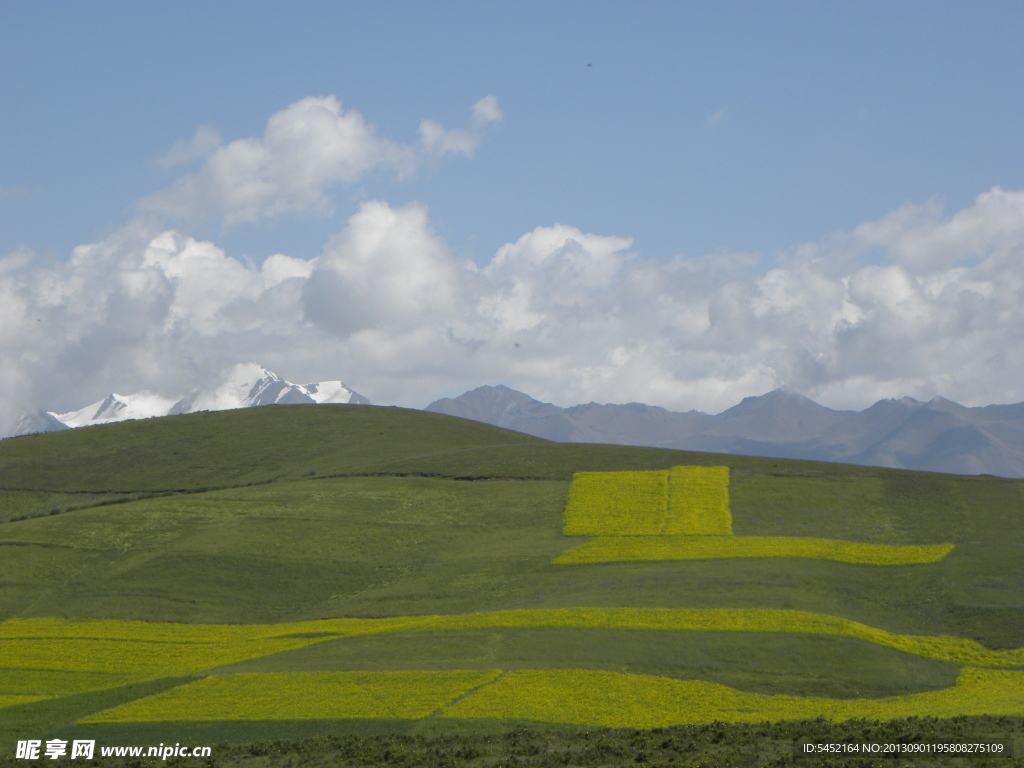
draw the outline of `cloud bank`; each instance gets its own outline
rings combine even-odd
[[[0,435],[26,408],[71,411],[108,394],[146,390],[172,398],[209,383],[235,362],[257,360],[293,382],[342,379],[375,402],[418,407],[479,385],[503,383],[558,404],[641,401],[679,410],[717,411],[784,384],[834,407],[861,408],[883,397],[944,395],[969,405],[1024,401],[1024,192],[994,188],[950,216],[937,201],[909,205],[828,238],[774,254],[725,252],[668,258],[637,253],[629,236],[581,231],[567,223],[538,227],[498,249],[484,265],[461,261],[433,229],[427,207],[367,200],[311,260],[278,253],[255,265],[187,234],[187,222],[208,219],[230,226],[273,216],[330,214],[332,189],[379,170],[408,175],[427,159],[471,155],[502,114],[493,95],[476,102],[468,128],[448,129],[424,119],[417,144],[395,143],[333,97],[306,97],[270,117],[263,135],[223,143],[214,130],[202,127],[159,159],[165,166],[198,163],[169,187],[136,202],[137,217],[100,241],[76,247],[66,261],[37,254],[25,246],[0,258]]]
[[[456,259],[432,229],[426,207],[366,201],[316,258],[306,260],[279,253],[257,266],[232,258],[216,245],[173,230],[153,232],[137,221],[100,242],[77,247],[67,262],[48,262],[25,248],[0,258],[0,373],[5,417],[27,404],[55,410],[78,407],[111,391],[149,390],[172,397],[215,377],[226,365],[254,358],[293,381],[341,378],[376,402],[421,407],[433,399],[487,383],[504,383],[556,403],[641,401],[676,409],[722,410],[741,399],[785,384],[835,407],[863,407],[881,397],[942,395],[971,405],[1024,400],[1024,192],[993,188],[963,210],[946,217],[936,202],[907,206],[846,232],[778,254],[723,253],[666,259],[641,257],[627,237],[583,232],[569,225],[540,226],[499,249],[484,267]]]

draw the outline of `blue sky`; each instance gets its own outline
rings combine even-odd
[[[373,400],[419,405],[477,384],[506,383],[549,399],[635,400],[714,410],[771,385],[789,384],[836,406],[864,406],[877,396],[942,394],[967,400],[1024,399],[1012,360],[974,384],[960,371],[967,357],[936,361],[925,371],[882,369],[849,355],[849,328],[864,323],[870,308],[834,319],[814,349],[800,341],[817,322],[806,314],[751,345],[760,356],[738,357],[702,379],[708,355],[735,356],[734,342],[712,342],[716,307],[743,284],[772,303],[766,276],[805,246],[827,252],[832,265],[858,252],[833,282],[848,285],[864,268],[894,266],[928,298],[942,269],[976,268],[999,251],[1002,264],[1018,262],[1014,212],[980,228],[963,253],[909,270],[895,239],[946,225],[1019,204],[1016,196],[979,206],[979,195],[1024,189],[1024,101],[1017,96],[1024,77],[1024,7],[1018,3],[872,2],[850,3],[512,2],[362,3],[0,3],[0,254],[23,254],[7,295],[39,310],[37,323],[79,324],[102,359],[83,368],[70,338],[48,353],[54,364],[7,361],[11,383],[38,407],[67,407],[107,390],[185,386],[169,370],[205,375],[237,354],[253,355],[288,378],[342,376]],[[538,229],[564,225],[582,234],[629,240],[626,261],[582,282],[588,298],[524,299],[537,322],[505,324],[504,331],[546,338],[530,361],[476,357],[433,370],[429,361],[411,367],[358,352],[354,334],[375,329],[390,339],[429,326],[478,350],[502,334],[494,327],[461,328],[454,315],[331,326],[309,297],[327,289],[306,290],[298,312],[324,336],[275,337],[266,329],[219,328],[182,325],[184,278],[142,256],[145,238],[167,229],[217,247],[219,257],[257,268],[273,253],[312,263],[314,271],[333,261],[323,249],[375,200],[396,211],[419,210],[443,269],[468,260],[491,275],[490,288],[460,288],[454,301],[492,308],[529,280],[517,272],[497,287],[496,253]],[[159,197],[185,176],[199,177],[216,147],[263,136],[270,118],[308,97],[335,97],[344,116],[356,110],[378,137],[417,155],[403,166],[381,161],[316,183],[315,200],[268,203],[245,221],[205,198]],[[42,293],[43,270],[61,269],[64,295],[73,290],[71,255],[76,246],[104,243],[120,254],[107,283],[128,269],[158,269],[174,297],[157,327],[177,327],[178,342],[151,332],[145,348],[127,348],[116,314],[88,317],[54,309]],[[674,318],[703,307],[703,338],[657,351],[659,371],[623,379],[624,360],[665,343],[674,330],[644,321],[649,338],[632,344],[635,328],[606,344],[607,357],[572,357],[611,329],[552,341],[567,322],[581,328],[610,307],[624,317],[633,310],[607,296],[672,263],[705,287],[692,295],[673,288]],[[424,119],[463,133],[463,150],[428,151],[420,129]],[[210,141],[205,154],[169,167],[158,160],[192,141],[201,125]],[[860,226],[897,217],[901,236],[853,237]],[[589,382],[566,387],[558,370],[593,366]],[[474,127],[471,109],[487,96],[498,111]],[[10,335],[33,312],[0,316]],[[193,312],[229,315],[241,310],[188,304]],[[988,360],[1012,339],[989,339]],[[573,305],[582,313],[573,320],[550,309]],[[369,270],[361,277],[376,286],[387,275]],[[982,330],[963,328],[965,350]],[[894,352],[911,341],[883,338]],[[897,288],[888,301],[907,301]],[[130,229],[139,242],[121,242]]]

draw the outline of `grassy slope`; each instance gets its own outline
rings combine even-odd
[[[101,506],[0,524],[0,616],[91,616],[198,622],[268,622],[324,617],[451,613],[530,607],[620,606],[792,608],[841,616],[899,633],[960,635],[997,647],[1024,646],[1024,527],[1019,524],[1024,482],[848,466],[612,446],[557,444],[459,419],[401,409],[352,406],[291,406],[205,414],[107,426],[0,441],[0,520],[100,502]],[[431,668],[463,658],[468,666],[564,666],[566,654],[581,665],[710,679],[743,688],[842,696],[864,691],[906,692],[947,685],[952,672],[947,665],[917,659],[837,638],[693,635],[682,648],[663,634],[568,630],[503,630],[434,638],[424,646],[398,636],[371,642],[382,668]],[[896,544],[953,542],[957,548],[940,563],[882,568],[805,560],[749,560],[551,565],[553,557],[586,539],[562,536],[562,506],[573,471],[666,468],[681,464],[732,466],[732,524],[737,535],[813,536]],[[365,653],[369,639],[339,641],[263,660],[263,669],[351,668]],[[813,658],[802,673],[786,659]]]
[[[183,416],[122,423],[10,439],[0,442],[0,488],[81,493],[188,491],[364,471],[388,462],[494,445],[529,445],[544,442],[530,436],[436,414],[403,409],[341,405],[320,407],[284,406],[237,411],[206,412]]]

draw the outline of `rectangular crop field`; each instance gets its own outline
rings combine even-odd
[[[711,467],[693,466],[675,466],[669,471],[669,507],[668,524],[660,533],[669,534],[727,536],[732,534],[732,521],[729,506],[729,468],[724,466]]]
[[[729,469],[725,467],[676,466],[670,470],[603,472],[580,472],[575,474],[565,503],[564,535],[615,536],[696,535],[731,535],[732,523],[729,507]]]
[[[574,474],[567,497],[564,515],[564,534],[569,536],[628,535],[657,535],[662,531],[667,519],[669,471],[665,470],[652,471],[580,472]]]

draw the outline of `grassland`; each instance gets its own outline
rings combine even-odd
[[[233,741],[249,743],[217,744],[212,760],[168,760],[176,764],[212,764],[221,768],[250,768],[254,763],[267,768],[364,768],[371,765],[392,768],[437,768],[442,765],[460,768],[492,768],[502,766],[605,768],[634,765],[680,768],[719,766],[829,768],[901,768],[911,763],[906,760],[864,758],[863,754],[808,756],[794,754],[799,742],[916,745],[944,740],[959,743],[974,743],[999,737],[1012,741],[1022,733],[1020,718],[977,716],[952,719],[916,718],[877,722],[857,720],[834,723],[822,719],[771,724],[719,723],[639,730],[531,724],[502,727],[496,720],[486,729],[482,720],[450,720],[443,732],[423,730],[431,721],[387,722],[388,730],[373,730],[383,721],[232,721],[228,723],[138,724],[134,730],[136,743],[154,743],[185,739],[186,744],[212,743],[207,735],[229,728]],[[1019,768],[1021,759],[935,756],[914,758],[913,768],[992,768]],[[138,768],[139,758],[111,757],[102,762],[110,768]],[[97,737],[122,726],[88,725],[89,735]],[[0,755],[1,768],[24,767],[24,761]],[[280,736],[303,726],[309,735],[300,738]],[[338,724],[361,728],[360,733],[337,733]],[[58,766],[78,764],[57,760]]]
[[[805,705],[826,716],[894,717],[907,710],[883,705],[893,699],[946,718],[952,696],[965,702],[960,711],[1020,712],[1013,694],[1002,694],[1024,667],[1024,482],[835,465],[609,446],[554,444],[463,420],[390,408],[294,406],[161,419],[0,441],[0,580],[0,749],[15,739],[85,732],[76,722],[143,702],[197,691],[248,675],[341,675],[505,673],[459,701],[429,710],[416,727],[470,729],[530,720],[502,691],[518,679],[592,699],[589,680],[628,699],[644,686],[729,703],[733,713],[803,718]],[[621,473],[636,479],[637,495],[661,499],[658,515],[643,505],[617,524],[645,527],[666,547],[768,547],[776,556],[581,562],[568,566],[551,561],[581,551],[564,512],[577,473]],[[705,504],[705,536],[677,532],[671,467],[728,467],[728,498]],[[918,554],[885,566],[785,553],[778,539],[853,552]],[[332,729],[407,729],[393,707],[355,718],[338,708]],[[264,721],[211,721],[179,727],[208,735],[254,733]],[[552,722],[613,722],[582,705],[581,716],[544,714]],[[310,733],[301,719],[273,719],[276,735]],[[142,733],[139,720],[102,725],[108,734]],[[455,715],[476,698],[479,713]],[[606,522],[622,513],[608,505]]]

